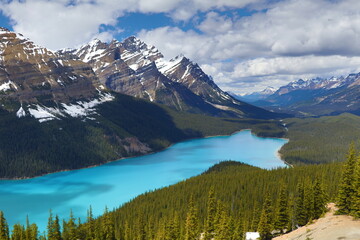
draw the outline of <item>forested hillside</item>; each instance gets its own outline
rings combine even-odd
[[[319,217],[325,210],[325,203],[336,198],[342,167],[341,163],[303,166],[270,170],[265,170],[235,162],[223,162],[211,168],[201,175],[168,187],[141,195],[130,202],[113,211],[105,210],[105,214],[96,220],[89,209],[87,223],[80,224],[70,212],[70,218],[62,223],[56,216],[50,216],[49,221],[48,232],[43,238],[48,240],[71,239],[121,239],[125,240],[142,239],[166,239],[170,240],[183,239],[194,239],[205,233],[205,239],[243,239],[243,233],[249,231],[260,231],[268,240],[270,231],[277,228],[277,233],[285,232],[306,224],[313,219]],[[37,226],[29,224],[25,227],[18,225],[14,226],[13,234],[25,235],[30,233]],[[0,221],[0,235],[7,231],[4,221]],[[12,238],[15,239],[36,239],[35,238]]]
[[[225,119],[185,113],[181,113],[164,106],[153,104],[147,101],[116,93],[116,100],[97,105],[96,114],[88,118],[79,118],[65,117],[61,119],[41,123],[36,119],[29,116],[18,118],[14,113],[10,113],[4,110],[0,110],[0,178],[16,178],[31,177],[57,171],[75,169],[104,163],[121,158],[145,154],[163,149],[173,143],[192,138],[197,138],[212,135],[227,135],[245,128],[253,128],[258,135],[265,136],[280,136],[284,133],[283,128],[277,121],[230,119]]]
[[[354,142],[357,147],[360,147],[360,117],[349,113],[346,113],[341,115],[316,118],[299,118],[283,119],[288,131],[285,136],[285,137],[291,140],[281,148],[280,152],[282,156],[282,159],[291,164],[314,164],[336,162],[345,160],[343,159],[348,150],[350,143]]]

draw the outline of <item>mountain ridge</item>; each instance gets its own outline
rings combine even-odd
[[[109,43],[105,43],[98,40],[94,40],[89,43],[82,46],[78,49],[66,50],[58,52],[64,56],[75,56],[91,65],[99,78],[100,82],[110,89],[117,92],[137,97],[143,98],[147,100],[167,105],[175,109],[216,116],[264,118],[276,118],[278,115],[237,100],[219,88],[215,83],[212,78],[203,72],[199,65],[182,55],[179,55],[168,62],[155,46],[148,45],[137,38],[133,36],[121,42],[114,40]]]
[[[358,100],[358,94],[360,90],[360,73],[352,73],[345,77],[316,78],[305,80],[301,79],[291,82],[285,86],[281,86],[276,92],[262,99],[252,102],[254,105],[277,111],[294,112],[298,115],[336,115],[345,112],[360,114],[360,104]]]

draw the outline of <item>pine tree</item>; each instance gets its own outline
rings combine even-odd
[[[155,237],[155,221],[153,220],[153,216],[150,216],[148,220],[145,222],[147,222],[146,226],[146,230],[145,230],[147,238],[148,239],[154,239]]]
[[[125,240],[131,240],[132,238],[130,226],[127,220],[125,223],[124,239]]]
[[[304,192],[304,187],[303,183],[299,183],[297,187],[297,189],[295,201],[295,211],[294,216],[296,225],[299,226],[303,226],[307,224],[307,220],[306,209],[304,205],[304,197],[305,199]]]
[[[351,215],[357,218],[360,218],[360,158],[358,158],[355,165],[354,175],[353,188],[355,192],[352,200],[350,212]]]
[[[207,208],[207,217],[205,225],[205,233],[204,238],[205,240],[209,240],[212,239],[215,231],[215,220],[217,209],[217,202],[216,202],[214,189],[212,186],[211,188],[208,195]]]
[[[71,209],[70,214],[69,220],[68,222],[64,221],[63,226],[63,236],[62,236],[64,240],[77,240],[78,236],[77,231],[76,219],[75,219],[72,211]]]
[[[10,236],[9,235],[9,228],[6,220],[2,211],[0,211],[0,239],[3,240],[9,240]]]
[[[50,240],[59,240],[61,239],[60,228],[58,216],[54,217],[56,218],[54,219],[51,209],[50,211],[49,218],[48,217],[47,234],[47,239]]]
[[[59,240],[61,239],[61,235],[60,224],[58,214],[57,216],[56,214],[55,219],[53,223],[53,228],[54,232],[53,233],[54,239],[58,239]]]
[[[158,240],[162,240],[166,239],[167,235],[166,237],[166,226],[164,225],[167,225],[163,222],[166,220],[162,219],[161,219],[160,223],[158,225],[156,236],[156,238],[154,239]]]
[[[252,217],[251,224],[249,230],[253,232],[256,231],[258,226],[261,213],[259,208],[257,204],[256,203],[252,212]]]
[[[146,240],[146,236],[145,225],[144,218],[143,214],[139,214],[139,215],[137,223],[137,240]]]
[[[282,233],[284,232],[284,230],[288,228],[290,219],[289,218],[288,200],[288,196],[285,184],[281,184],[281,185],[276,206],[276,210],[275,223],[274,228]]]
[[[218,199],[216,206],[216,212],[214,220],[214,225],[215,235],[218,234],[219,231],[221,227],[221,221],[223,216],[223,212],[225,212],[225,207],[223,203],[219,200]]]
[[[199,229],[198,221],[197,210],[194,205],[193,197],[191,197],[190,200],[189,204],[189,208],[186,219],[185,232],[185,240],[194,240],[199,239],[200,232]]]
[[[13,227],[11,238],[11,240],[24,240],[26,239],[25,230],[23,226],[19,224],[15,224]]]
[[[314,183],[313,185],[314,203],[314,217],[315,219],[320,218],[322,214],[326,212],[326,206],[327,198],[325,192],[324,187],[320,180],[321,179],[316,178]]]
[[[314,199],[313,186],[309,179],[306,182],[304,189],[304,207],[306,223],[305,224],[314,219]]]
[[[236,222],[235,220],[234,223],[234,231],[232,236],[232,240],[243,240],[244,238],[244,224],[242,219],[240,219]]]
[[[106,206],[102,221],[103,226],[102,227],[103,236],[103,240],[114,240],[115,238],[114,224],[110,214],[108,211],[107,207]],[[142,240],[144,239],[140,239],[138,240]]]
[[[272,213],[271,208],[271,201],[269,193],[267,193],[266,196],[263,206],[262,212],[260,218],[258,227],[258,231],[260,235],[260,239],[263,240],[268,240],[272,239],[271,230],[272,232],[272,221],[271,217]]]
[[[30,240],[31,238],[31,230],[28,216],[26,216],[26,223],[25,236],[26,240]]]
[[[88,212],[87,210],[87,218],[86,229],[86,233],[87,239],[94,239],[95,237],[94,231],[95,232],[94,222],[92,208],[90,205]]]
[[[357,158],[355,149],[354,144],[351,144],[349,151],[347,155],[347,158],[344,164],[343,169],[342,176],[339,188],[339,192],[337,202],[338,211],[336,212],[339,214],[348,214],[351,212],[351,208],[353,205],[353,199],[355,194],[354,183],[355,178],[354,174],[354,170],[356,165]]]
[[[229,240],[229,236],[231,236],[230,221],[230,220],[225,210],[222,210],[220,219],[220,223],[216,230],[216,234],[214,238],[214,240]]]
[[[287,227],[287,232],[294,230],[296,227],[296,216],[295,209],[294,196],[291,194],[290,194],[288,202],[289,210],[289,223]]]
[[[33,240],[38,240],[38,228],[36,224],[34,223],[30,225],[30,238],[28,239]]]
[[[37,240],[38,238],[38,228],[36,224],[31,224],[30,226],[28,215],[26,218],[25,239],[28,240]]]
[[[170,221],[169,220],[167,225],[166,223],[165,232],[165,240],[176,240],[180,239],[180,229],[179,218],[177,213],[176,212],[174,216]]]

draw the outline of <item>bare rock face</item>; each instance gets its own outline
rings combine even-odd
[[[261,109],[239,101],[220,89],[214,82],[211,77],[204,73],[199,66],[183,56],[179,56],[167,62],[155,46],[150,46],[135,37],[130,37],[121,42],[114,40],[109,43],[104,43],[99,40],[95,40],[75,50],[69,50],[58,52],[63,56],[70,58],[76,57],[91,65],[101,83],[111,90],[136,97],[143,98],[153,102],[165,104],[175,109],[180,110],[217,116],[250,117],[268,118],[273,114]]]
[[[74,100],[95,97],[98,93],[97,88],[101,88],[101,85],[91,67],[91,66],[77,59],[65,58],[56,53],[36,45],[32,42],[24,37],[20,34],[13,33],[6,29],[0,27],[0,99],[14,99],[21,102],[34,103],[45,101],[61,102],[66,103]]]
[[[205,113],[213,115],[220,114],[220,110],[210,104],[205,102],[202,98],[180,83],[174,82],[160,72],[155,62],[164,57],[155,47],[147,45],[134,37],[130,37],[122,43],[115,40],[108,44],[95,40],[77,50],[63,51],[58,53],[71,58],[75,56],[91,65],[99,78],[100,82],[108,88],[117,92],[148,100],[154,102],[165,104],[178,110],[182,110],[199,113]]]
[[[187,58],[181,55],[169,61],[164,61],[161,59],[157,61],[157,65],[160,71],[166,76],[174,82],[178,82],[185,86],[197,95],[201,96],[205,101],[216,104],[223,104],[234,103],[233,99],[230,95],[223,91],[217,86],[209,75],[205,74],[198,64],[192,62]]]

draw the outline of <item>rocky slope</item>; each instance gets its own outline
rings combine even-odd
[[[58,53],[68,58],[78,58],[91,65],[99,78],[101,83],[110,89],[118,92],[155,102],[165,104],[175,109],[218,116],[248,117],[259,118],[274,118],[279,116],[275,114],[242,102],[235,99],[220,89],[209,76],[205,74],[199,66],[183,56],[179,56],[167,62],[161,53],[154,47],[146,44],[140,40],[134,37],[130,37],[121,42],[115,40],[109,43],[104,43],[98,40],[95,40],[77,49],[69,50],[63,50]]]
[[[294,231],[279,237],[274,238],[274,240],[338,240],[360,240],[360,220],[354,220],[351,216],[338,215],[334,215],[335,209],[335,205],[332,203],[328,205],[330,210],[324,217],[317,220],[312,224],[300,228]]]
[[[64,102],[68,102],[72,99],[94,97],[97,93],[96,88],[101,86],[90,66],[81,61],[72,59],[66,59],[59,55],[37,45],[25,38],[20,34],[14,33],[0,27],[0,89],[2,97],[12,97],[27,102],[38,102],[38,98],[48,94],[51,99]]]
[[[17,111],[17,117],[33,116],[41,122],[68,116],[85,116],[92,112],[92,108],[102,102],[110,101],[113,97],[109,94],[100,90],[105,88],[100,82],[90,66],[82,61],[75,59],[66,58],[45,48],[38,46],[20,34],[15,33],[0,27],[0,103],[2,108],[11,112]]]

